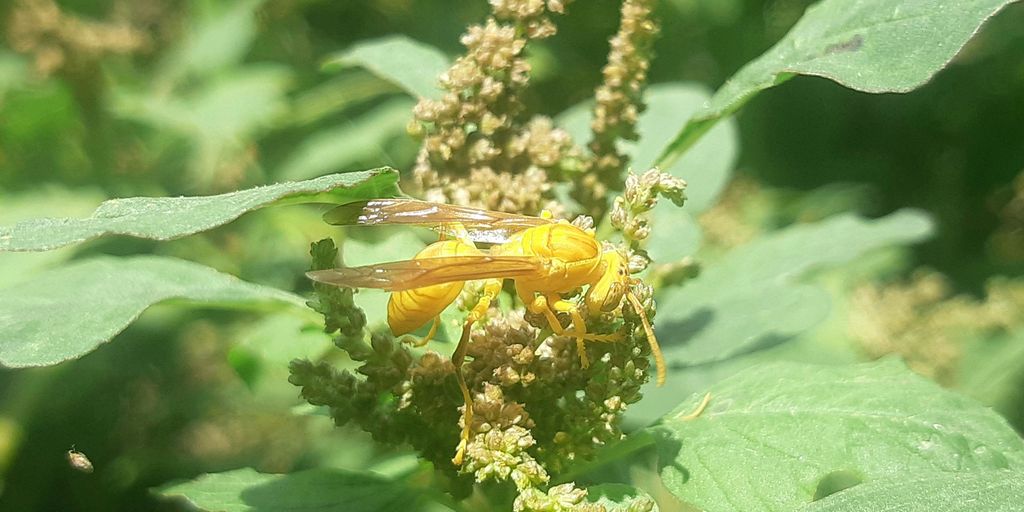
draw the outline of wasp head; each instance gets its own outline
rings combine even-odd
[[[610,312],[619,307],[624,296],[628,290],[630,280],[627,261],[617,250],[606,250],[601,256],[603,263],[602,267],[603,271],[598,280],[590,286],[586,296],[587,307],[592,312]]]

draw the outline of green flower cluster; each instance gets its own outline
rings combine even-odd
[[[527,117],[520,96],[528,83],[530,67],[524,54],[528,41],[549,37],[556,32],[549,14],[564,12],[564,0],[492,0],[493,16],[483,25],[471,26],[461,40],[467,50],[439,80],[446,92],[440,100],[421,99],[414,111],[415,119],[409,126],[410,133],[422,138],[422,145],[413,174],[417,188],[427,200],[475,206],[498,211],[536,214],[551,204],[541,199],[550,195],[549,173],[560,173],[560,165],[574,150],[573,142],[565,131],[554,127],[550,119],[543,116]]]
[[[595,91],[595,104],[592,125],[593,138],[588,146],[592,155],[586,166],[586,172],[575,177],[574,198],[592,215],[599,218],[604,215],[609,191],[618,189],[622,172],[629,164],[629,157],[620,151],[618,140],[637,140],[636,125],[640,114],[645,108],[642,97],[652,54],[652,46],[659,29],[653,17],[654,0],[625,0],[622,5],[619,31],[612,39],[608,61],[603,70],[603,82]]]
[[[574,338],[554,334],[545,316],[526,313],[521,303],[492,308],[470,330],[462,372],[470,392],[471,414],[467,415],[451,358],[429,350],[418,357],[387,334],[373,333],[367,346],[366,319],[351,300],[353,291],[317,285],[311,307],[323,314],[328,332],[339,332],[336,342],[359,366],[353,371],[340,371],[325,362],[294,361],[291,379],[310,403],[328,407],[337,424],[355,423],[383,443],[412,445],[445,478],[454,496],[465,496],[475,482],[513,490],[515,511],[605,510],[605,506],[588,501],[587,492],[569,483],[547,488],[550,481],[624,436],[620,423],[625,410],[642,397],[641,388],[651,377],[651,347],[641,317],[653,318],[655,311],[651,287],[637,280],[630,284],[631,297],[609,312],[588,312],[578,289],[562,297],[580,304],[590,333],[622,333],[621,342],[587,344],[588,366],[583,368]],[[461,40],[468,50],[440,79],[446,94],[439,100],[421,99],[409,131],[423,140],[414,173],[415,185],[424,199],[534,215],[544,209],[560,212],[560,205],[550,201],[551,179],[570,181],[572,174],[585,170],[589,181],[573,184],[594,191],[582,209],[603,215],[608,205],[607,190],[617,190],[627,162],[614,145],[616,139],[633,138],[652,39],[658,27],[650,20],[652,1],[625,0],[620,31],[614,39],[604,84],[597,90],[592,163],[564,132],[543,116],[528,117],[519,96],[530,77],[524,54],[527,42],[554,34],[550,13],[563,13],[564,2],[555,0],[490,0],[494,15],[483,25],[472,26]],[[626,179],[624,195],[614,202],[609,226],[622,234],[623,244],[603,247],[627,256],[633,274],[650,264],[641,246],[650,231],[647,216],[660,196],[682,205],[685,182],[655,169]],[[313,245],[314,269],[333,268],[336,249],[328,240]],[[454,305],[465,312],[476,304],[481,292],[480,283],[468,282]],[[451,461],[467,416],[472,418],[461,467]],[[594,218],[582,215],[572,222],[583,230],[594,230]],[[643,500],[631,502],[629,510],[649,510],[653,503]]]

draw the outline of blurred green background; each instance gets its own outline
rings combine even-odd
[[[362,69],[322,70],[324,58],[358,41],[399,33],[457,55],[461,31],[488,13],[486,1],[412,0],[329,1],[7,0],[0,9],[0,226],[37,216],[86,216],[101,200],[114,197],[200,195],[387,164],[408,171],[418,146],[404,131],[414,100]],[[923,297],[896,299],[912,303],[907,338],[939,332],[957,346],[954,362],[931,374],[946,385],[958,386],[998,407],[1021,430],[1021,349],[1000,345],[985,355],[960,346],[961,338],[1024,339],[1006,326],[934,325],[936,319],[990,301],[988,283],[997,278],[1012,297],[1024,263],[1024,30],[1024,5],[1014,4],[986,24],[951,65],[925,87],[910,94],[871,95],[852,91],[824,79],[801,77],[761,95],[737,115],[740,151],[735,176],[720,205],[702,219],[710,243],[728,247],[761,233],[849,210],[876,217],[909,206],[926,210],[937,222],[936,237],[881,264],[835,272],[839,324],[847,324],[861,296],[877,289],[876,305],[915,275]],[[328,339],[291,317],[175,309],[159,305],[112,342],[77,361],[41,369],[0,370],[0,510],[178,510],[181,505],[152,498],[149,487],[199,474],[249,465],[265,472],[283,472],[324,464],[402,473],[411,462],[399,452],[379,451],[360,432],[333,428],[324,417],[284,414],[300,403],[283,367],[261,362],[317,354],[331,347]],[[251,281],[305,292],[308,242],[331,234],[312,207],[264,209],[222,228],[170,243],[111,238],[45,254],[0,254],[0,287],[67,260],[93,254],[154,253],[188,258]],[[659,7],[663,25],[651,74],[651,82],[694,81],[712,90],[783,36],[811,2],[803,0],[664,0]],[[568,15],[558,18],[559,34],[530,48],[534,77],[526,100],[532,111],[553,116],[593,94],[617,20],[618,1],[596,0],[571,4]],[[993,358],[1017,363],[997,376],[1010,381],[1000,393],[985,391]],[[87,454],[97,469],[91,476],[72,470],[63,456],[73,446]],[[857,334],[839,327],[831,334],[848,340],[866,359],[893,350],[860,344]],[[979,366],[959,371],[974,356]]]

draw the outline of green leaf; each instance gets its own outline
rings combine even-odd
[[[1024,472],[1014,471],[975,471],[975,472],[907,474],[861,484],[800,508],[798,512],[873,512],[887,510],[898,510],[902,512],[970,511],[975,512],[1013,512],[1021,510],[1021,498],[1024,494]]]
[[[788,363],[765,364],[725,379],[710,389],[711,401],[702,414],[692,419],[684,418],[702,398],[696,394],[651,429],[661,437],[658,446],[662,479],[667,489],[677,497],[709,512],[791,511],[811,502],[824,478],[829,483],[838,471],[866,481],[883,481],[923,472],[964,472],[1000,469],[1024,470],[1024,442],[1001,417],[970,399],[943,389],[891,360],[876,363],[844,366],[819,366]]]
[[[304,299],[288,292],[244,282],[201,265],[177,259],[147,256],[128,258],[102,257],[79,262],[41,274],[31,280],[0,290],[0,364],[11,367],[51,365],[86,354],[116,335],[152,305],[169,300],[178,300],[209,307],[248,308],[289,305],[305,309]]]
[[[376,159],[379,163],[381,157],[385,152],[385,146],[388,141],[404,134],[407,123],[411,118],[412,102],[406,98],[397,98],[382,105],[359,118],[339,126],[317,132],[305,140],[283,166],[280,177],[284,179],[305,179],[338,169],[344,169],[360,162]]]
[[[840,215],[815,224],[794,226],[739,247],[707,267],[700,276],[681,287],[671,288],[658,295],[657,332],[667,360],[672,365],[696,365],[724,359],[770,344],[778,343],[815,325],[828,314],[830,307],[827,293],[819,287],[798,284],[797,280],[810,271],[849,262],[874,249],[922,240],[931,233],[931,223],[923,214],[911,211],[901,211],[879,220],[869,221],[850,215]]]
[[[192,481],[168,486],[156,490],[159,495],[170,498],[180,497],[202,510],[232,512],[287,510],[297,512],[307,511],[326,512],[374,512],[382,510],[448,510],[441,505],[426,498],[423,490],[417,490],[370,473],[360,473],[334,469],[314,469],[291,474],[262,474],[248,468],[221,473],[206,474]]]
[[[638,119],[637,130],[640,137],[638,144],[624,143],[623,150],[633,158],[631,168],[636,172],[642,172],[656,165],[657,157],[671,141],[680,121],[691,116],[710,100],[710,95],[705,88],[696,84],[679,82],[653,85],[645,93],[647,108]],[[728,120],[717,127],[698,145],[683,158],[661,169],[687,181],[687,202],[683,209],[693,215],[697,215],[713,205],[732,172],[738,152],[738,138],[736,125],[732,120]],[[568,109],[558,116],[558,125],[569,132],[577,143],[584,143],[590,139],[590,114],[593,102],[585,101]]]
[[[359,42],[348,49],[329,58],[324,65],[328,70],[349,66],[361,66],[383,79],[394,83],[413,96],[435,99],[440,98],[443,92],[438,85],[438,77],[450,67],[450,61],[444,53],[433,47],[400,35],[394,35],[377,39]]]
[[[86,215],[92,210],[97,202],[101,201],[104,197],[99,191],[90,189],[72,190],[51,187],[13,195],[0,195],[0,225],[14,224],[19,221],[43,215]],[[9,253],[0,253],[0,288],[28,279],[35,274],[70,258],[74,253],[72,247],[39,254]]]
[[[0,229],[0,251],[40,251],[49,250],[107,235],[124,235],[157,240],[169,240],[211,229],[230,222],[249,211],[272,205],[317,202],[342,202],[350,200],[394,195],[397,191],[397,172],[388,167],[373,170],[329,175],[307,181],[282,183],[212,196],[165,198],[131,198],[110,200],[101,204],[91,217],[82,219],[46,218],[21,222],[12,227]]]
[[[727,182],[734,168],[738,152],[738,132],[734,121],[729,120],[713,128],[706,138],[683,157],[669,166],[661,166],[662,170],[687,181],[687,199],[684,209],[692,215],[697,215],[713,205]],[[689,118],[710,100],[709,92],[702,86],[686,83],[655,84],[649,88],[646,95],[647,108],[638,121],[639,142],[628,150],[633,158],[632,167],[636,172],[642,172],[657,165],[657,158],[672,139],[680,120]]]
[[[985,21],[1014,0],[824,0],[811,7],[789,32],[770,50],[741,69],[721,87],[707,105],[691,117],[658,159],[663,168],[670,166],[722,118],[734,112],[760,91],[781,83],[798,74],[821,76],[856,90],[873,93],[908,92],[921,86],[948,64]]]

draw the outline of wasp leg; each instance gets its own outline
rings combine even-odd
[[[528,301],[524,300],[529,311],[535,314],[542,314],[546,317],[553,332],[557,335],[566,335],[566,331],[562,326],[554,312],[549,305],[549,300],[546,296],[529,292],[520,291],[520,297],[533,295],[532,301]],[[580,357],[582,367],[587,368],[589,363],[585,355],[585,347],[583,341],[584,337],[575,333],[571,335],[576,337],[577,346]],[[553,304],[558,304],[562,302],[567,302],[560,299],[555,299]]]
[[[490,279],[485,281],[481,297],[476,305],[471,310],[467,318],[467,323],[471,324],[483,318],[491,304],[497,297],[500,293],[502,288],[502,281],[498,279]]]
[[[501,291],[502,282],[498,279],[492,279],[485,282],[482,295],[467,317],[460,340],[452,357],[452,361],[455,368],[455,373],[464,402],[463,427],[455,455],[451,461],[457,466],[461,466],[470,437],[473,423],[473,414],[472,399],[462,371],[462,365],[468,350],[472,325],[477,321],[483,318],[491,304]]]
[[[586,355],[584,340],[587,335],[586,324],[576,305],[562,299],[556,299],[553,302],[549,296],[548,300],[555,311],[568,313],[571,319],[573,328],[572,332],[566,331],[565,335],[576,337],[575,338],[582,368],[586,368],[590,365]]]
[[[550,298],[543,295],[535,295],[532,301],[524,300],[530,313],[545,315],[553,332],[560,336],[567,336],[575,338],[582,368],[589,368],[589,361],[586,356],[584,340],[603,342],[617,342],[623,339],[622,333],[602,334],[586,333],[586,324],[576,305],[560,298]],[[559,312],[569,313],[574,327],[570,330],[566,330],[561,324],[551,306]],[[521,293],[520,297],[529,296],[529,293]]]
[[[622,341],[626,336],[621,332],[615,332],[607,334],[585,333],[583,334],[583,338],[588,341],[593,341],[607,343],[613,343]],[[572,330],[570,331],[566,331],[565,335],[570,336],[576,336],[576,330]]]
[[[469,441],[473,419],[473,414],[472,399],[462,371],[462,364],[467,353],[470,334],[472,324],[468,322],[463,326],[463,331],[458,344],[452,357],[452,361],[455,367],[455,374],[465,405],[463,417],[464,421],[459,443],[452,461],[454,465],[458,466],[462,465],[466,449]]]
[[[432,325],[426,336],[419,340],[413,340],[409,343],[415,347],[423,347],[432,340],[435,336],[437,332],[440,322],[440,316],[436,316],[433,321]]]

